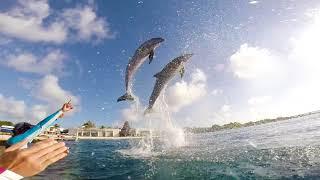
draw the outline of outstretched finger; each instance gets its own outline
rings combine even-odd
[[[24,150],[28,153],[35,153],[41,150],[42,149],[44,149],[53,145],[57,143],[59,143],[53,139],[49,138],[49,139],[44,140],[37,143],[36,143],[29,148],[30,149],[26,149]]]
[[[11,146],[4,151],[7,152],[8,152],[16,150],[22,148],[24,146],[28,143],[28,139],[26,139],[18,143]]]
[[[39,158],[39,161],[42,163],[48,160],[49,159],[54,158],[54,157],[59,155],[60,154],[67,153],[65,152],[69,153],[68,152],[67,150],[69,149],[65,146],[58,148],[53,151],[49,152],[50,153],[45,154]]]
[[[44,161],[42,165],[46,168],[48,166],[66,157],[67,155],[67,153],[61,153],[63,154],[59,154],[56,156],[47,160],[45,162]]]
[[[35,156],[39,158],[43,161],[43,158],[47,157],[45,156],[53,153],[55,152],[55,151],[61,148],[65,148],[66,151],[67,147],[66,149],[65,144],[64,142],[61,142],[57,143],[45,148],[38,151]]]

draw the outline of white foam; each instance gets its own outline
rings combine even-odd
[[[139,143],[131,142],[131,148],[117,151],[123,155],[139,158],[146,158],[158,155],[163,152],[168,151],[171,149],[178,148],[186,145],[185,136],[183,129],[175,126],[172,120],[168,105],[165,101],[164,94],[163,92],[158,99],[154,107],[155,113],[149,114],[145,116],[143,115],[145,108],[140,103],[138,97],[135,97],[136,100],[134,104],[131,105],[129,109],[124,110],[124,119],[129,121],[134,127],[138,127],[147,129],[150,131],[150,135],[141,139]]]

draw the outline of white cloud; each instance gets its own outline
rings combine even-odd
[[[80,98],[74,95],[69,91],[63,89],[59,84],[58,78],[52,75],[48,75],[36,82],[34,86],[28,88],[31,88],[31,92],[34,97],[46,103],[44,104],[26,105],[25,101],[17,100],[13,97],[5,97],[0,94],[0,118],[9,118],[7,119],[14,122],[23,121],[27,121],[33,123],[35,123],[52,113],[56,110],[61,107],[62,104],[71,99],[74,106],[76,106],[75,110],[79,111]],[[75,111],[70,112],[72,113],[67,113],[67,115],[72,115]]]
[[[45,77],[38,81],[37,85],[36,86],[32,88],[32,94],[38,99],[46,102],[52,106],[57,107],[55,106],[59,106],[64,103],[70,99],[72,100],[73,104],[77,105],[80,103],[80,99],[69,91],[63,89],[59,84],[59,80],[56,76],[52,75],[46,75]]]
[[[24,101],[17,100],[13,97],[4,97],[1,93],[0,95],[0,115],[5,118],[10,118],[19,119],[24,118],[26,111],[26,106],[24,102]]]
[[[113,36],[108,27],[108,23],[101,18],[98,18],[94,11],[92,7],[86,6],[82,7],[83,8],[68,9],[63,12],[63,16],[65,19],[68,25],[71,29],[77,30],[77,35],[80,40],[88,40],[92,38],[99,39],[108,38],[112,38]]]
[[[42,105],[40,105],[28,106],[24,101],[20,100],[15,99],[17,98],[11,97],[6,97],[1,94],[0,95],[0,119],[15,122],[19,122],[24,121],[32,123],[35,123],[44,118],[50,113],[48,106]]]
[[[112,37],[107,22],[103,19],[98,17],[90,5],[82,8],[74,8],[66,9],[61,12],[51,9],[47,0],[19,0],[16,6],[5,12],[0,12],[0,33],[1,33],[7,36],[33,42],[46,42],[57,43],[57,44],[65,42],[69,36],[73,37],[72,33],[75,32],[80,40],[90,40],[91,38],[100,39]],[[51,21],[47,22],[49,18]]]
[[[198,100],[207,94],[206,85],[206,76],[202,70],[198,69],[193,72],[191,76],[192,76],[191,80],[189,83],[184,81],[177,82],[172,86],[168,88],[168,92],[166,98],[166,100],[171,110],[175,112],[179,111],[182,108],[189,105]]]
[[[318,68],[320,64],[319,60],[320,56],[319,50],[316,48],[320,46],[320,36],[318,32],[320,31],[320,10],[318,9],[308,13],[309,21],[305,21],[310,24],[305,27],[303,31],[288,39],[291,48],[286,53],[281,55],[283,66],[278,67],[279,63],[276,63],[276,56],[266,49],[264,53],[260,52],[258,57],[264,56],[271,60],[272,67],[280,69],[290,75],[284,78],[278,75],[276,77],[273,73],[269,73],[268,81],[273,83],[266,83],[266,79],[258,78],[258,76],[253,76],[260,81],[259,82],[255,82],[247,87],[246,92],[251,92],[254,87],[261,86],[267,87],[266,90],[270,96],[253,97],[248,100],[249,107],[242,109],[243,112],[247,111],[256,120],[266,118],[271,118],[281,116],[287,116],[316,110],[320,110],[319,100],[320,102],[320,86],[318,82],[320,74]],[[249,72],[255,72],[251,68],[255,69],[254,66],[249,66]],[[245,56],[242,56],[239,61],[245,61]],[[281,77],[281,81],[277,85],[277,83]],[[254,55],[259,53],[250,53]],[[256,47],[256,52],[259,52]],[[234,68],[235,71],[238,68]],[[257,48],[261,50],[262,48]]]
[[[269,50],[263,48],[255,47],[251,47],[247,44],[243,44],[237,52],[230,57],[231,67],[231,69],[236,77],[243,79],[253,79],[255,78],[268,76],[269,74],[274,72],[276,67],[275,60],[276,60],[275,56],[273,56]]]
[[[299,67],[308,70],[304,72],[310,74],[311,73],[318,72],[317,70],[320,64],[319,60],[320,58],[319,48],[317,48],[320,44],[320,33],[319,35],[320,27],[320,9],[318,9],[313,11],[312,15],[310,15],[311,21],[309,26],[305,28],[305,30],[300,34],[290,39],[292,44],[292,50],[289,55],[289,59],[293,62],[297,62]]]
[[[50,10],[47,0],[42,0],[38,1],[34,0],[19,0],[18,5],[9,11],[0,13],[0,32],[8,36],[30,41],[33,42],[41,42],[39,41],[48,42],[60,43],[65,40],[67,36],[67,32],[63,22],[53,22],[46,26],[44,24],[44,20],[49,16]]]
[[[205,74],[202,70],[198,69],[196,69],[191,75],[191,83],[202,83],[200,82],[205,83],[207,80],[207,78]]]
[[[320,108],[319,102],[320,100],[320,87],[319,82],[320,72],[318,67],[320,66],[320,53],[318,48],[316,48],[320,46],[320,37],[319,33],[320,29],[320,9],[314,9],[310,15],[308,21],[309,25],[305,27],[303,31],[302,31],[294,37],[289,40],[292,45],[292,49],[288,54],[289,63],[295,65],[286,67],[290,68],[292,73],[290,79],[289,78],[290,85],[279,103],[282,106],[283,112],[287,112],[289,114],[293,114],[302,113],[310,111],[319,110]]]
[[[230,112],[231,108],[231,106],[229,105],[225,105],[227,104],[224,105],[221,107],[221,111],[225,113]]]
[[[41,105],[40,104],[32,106],[30,110],[29,111],[30,120],[34,122],[39,122],[37,121],[43,119],[49,115],[49,113],[51,113],[54,111],[50,112],[52,110],[46,105]]]
[[[270,102],[270,100],[273,98],[270,96],[259,96],[257,97],[252,97],[248,100],[248,104],[251,105],[257,105],[264,104]]]
[[[276,104],[273,104],[277,102],[272,102],[272,97],[270,96],[255,96],[257,97],[252,97],[248,99],[248,103],[249,105],[248,109],[248,113],[251,117],[248,119],[259,120],[266,118],[275,118],[279,116],[284,116],[286,115],[285,113],[287,112],[283,111],[284,112],[280,113],[282,108],[281,109],[278,102],[277,106]]]
[[[63,68],[63,60],[65,59],[65,55],[59,50],[55,50],[47,54],[46,56],[42,57],[37,57],[34,55],[30,53],[24,53],[17,55],[11,55],[7,57],[7,60],[6,65],[13,68],[18,71],[23,72],[28,72],[42,74],[47,74],[55,72],[61,72]]]

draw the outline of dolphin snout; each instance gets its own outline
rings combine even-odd
[[[165,41],[166,40],[160,37],[156,38],[153,38],[153,42],[154,41],[157,43],[161,43]]]
[[[186,61],[193,56],[193,53],[189,53],[191,54],[184,54],[183,56],[185,60]]]

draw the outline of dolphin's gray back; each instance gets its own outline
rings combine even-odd
[[[178,71],[182,64],[182,59],[178,58],[176,58],[169,63],[158,73],[157,74],[162,77],[171,78],[176,75],[177,69]]]
[[[182,61],[180,59],[176,58],[169,63],[158,73],[154,76],[157,78],[156,81],[154,88],[149,100],[149,107],[147,108],[151,109],[159,96],[161,92],[167,85],[170,80],[175,76],[177,71],[178,71],[182,64],[181,65]]]
[[[127,66],[127,70],[129,66],[130,67],[133,67],[141,65],[146,59],[148,55],[149,55],[151,50],[153,50],[152,44],[148,43],[143,43],[135,52],[133,56],[129,62]]]
[[[131,86],[131,81],[133,76],[137,70],[145,61],[150,53],[153,49],[153,45],[151,40],[148,40],[139,47],[135,52],[135,53],[129,62],[126,68],[126,74],[125,78],[126,88],[128,91],[132,91],[131,90],[129,86]]]
[[[154,44],[156,44],[155,40],[153,39],[151,39],[147,41],[140,45],[138,49],[136,50],[134,55],[131,60],[130,63],[136,61],[138,59],[144,58],[144,57],[148,56],[153,49],[154,48]]]

